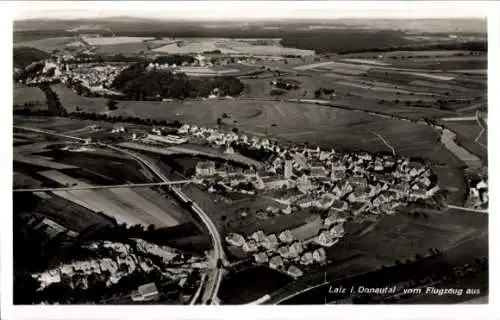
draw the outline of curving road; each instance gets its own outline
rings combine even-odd
[[[217,266],[217,261],[221,261],[224,265],[226,261],[221,238],[219,233],[216,227],[208,215],[181,190],[175,187],[170,188],[182,201],[191,203],[191,208],[201,219],[209,231],[213,244],[212,258],[213,268],[212,274],[209,274],[201,301],[204,304],[215,304],[217,300],[217,295],[223,276],[223,269]],[[126,154],[141,162],[160,178],[164,183],[169,183],[170,181],[153,162],[136,153],[113,146],[110,145],[100,144],[101,145]]]
[[[203,293],[201,301],[204,304],[216,304],[218,299],[217,295],[223,276],[223,271],[222,266],[219,266],[217,262],[220,261],[223,265],[227,263],[224,252],[220,235],[215,225],[207,214],[181,190],[172,186],[171,189],[177,196],[180,200],[191,204],[190,208],[198,215],[209,231],[213,244],[213,250],[210,252],[213,265],[212,269],[212,273],[208,274],[208,278]],[[145,165],[166,184],[172,183],[161,171],[159,167],[148,159],[141,155],[118,147],[98,142],[97,145],[111,149],[128,155]],[[46,131],[38,129],[32,128],[15,126],[15,128],[27,131],[56,136],[68,139],[72,139],[82,142],[86,141],[85,139]]]

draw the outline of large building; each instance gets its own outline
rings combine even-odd
[[[202,162],[198,162],[196,166],[196,176],[203,177],[207,176],[211,176],[215,174],[216,173],[215,164],[214,162],[210,161],[206,161]]]

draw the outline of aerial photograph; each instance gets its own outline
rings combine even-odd
[[[488,173],[487,16],[416,17],[341,15],[333,9],[285,15],[271,9],[266,15],[195,10],[176,11],[145,6],[144,11],[105,11],[87,1],[89,10],[32,10],[13,18],[13,85],[12,173],[13,305],[192,305],[487,304],[489,294]]]

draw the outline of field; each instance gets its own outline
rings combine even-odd
[[[241,101],[237,103],[233,100],[170,102],[166,103],[158,102],[118,101],[119,110],[107,113],[113,115],[132,116],[165,119],[214,127],[218,118],[225,112],[231,117],[225,121],[226,130],[236,126],[239,130],[253,134],[270,134],[285,140],[298,142],[309,141],[323,146],[344,149],[362,149],[373,152],[390,150],[376,134],[383,136],[402,155],[421,157],[429,156],[432,160],[443,162],[453,160],[453,157],[446,156],[446,152],[441,152],[437,134],[428,126],[369,114],[324,106],[275,101]],[[334,102],[340,105],[367,105],[365,109],[390,113],[403,114],[411,118],[421,118],[435,112],[441,116],[445,116],[446,112],[424,108],[411,108],[396,106],[378,105],[372,101],[369,109],[369,101],[347,97]],[[101,112],[104,108],[105,100],[80,97],[70,91],[71,100],[76,96],[82,104],[90,100],[83,111],[90,112]],[[65,94],[61,99],[64,104]],[[102,102],[102,108],[97,102]]]
[[[122,43],[118,43],[104,44],[98,45],[95,51],[98,54],[138,54],[142,51],[143,53],[150,51],[144,42],[124,42]]]
[[[470,121],[443,121],[444,126],[456,133],[456,138],[457,143],[465,148],[475,155],[477,155],[481,160],[486,161],[488,157],[487,146],[487,129],[483,131],[475,119]],[[484,127],[487,128],[486,124]]]
[[[143,41],[152,39],[153,38],[143,37],[125,37],[118,36],[114,37],[83,37],[83,40],[92,46],[103,46],[110,45],[123,44],[132,43],[143,42]]]
[[[303,50],[291,48],[286,48],[276,43],[270,45],[266,44],[259,44],[258,39],[253,39],[256,41],[247,41],[235,39],[209,38],[197,38],[187,39],[166,40],[164,45],[154,48],[153,51],[160,53],[180,54],[195,53],[202,53],[210,51],[219,50],[224,54],[259,55],[263,56],[270,55],[291,55],[306,56],[313,55],[315,51],[307,50]],[[157,46],[163,42],[156,42]]]
[[[23,107],[27,104],[36,104],[32,107],[43,109],[47,109],[46,101],[46,97],[42,90],[37,87],[33,87],[15,86],[13,96],[13,103],[19,105]]]
[[[120,184],[131,183],[137,183],[158,182],[158,179],[153,178],[149,173],[145,173],[146,169],[134,160],[90,152],[77,152],[79,153],[59,150],[42,152],[41,155],[52,157],[55,161],[75,166],[95,172],[98,169],[99,174],[106,177],[110,177]]]
[[[307,275],[294,285],[293,292],[309,287],[307,284],[320,284],[326,278],[330,281],[344,279],[355,274],[362,274],[376,271],[385,265],[387,273],[392,273],[396,277],[402,277],[399,272],[391,271],[394,265],[406,266],[406,260],[415,261],[416,255],[424,256],[428,254],[430,248],[438,248],[443,254],[432,259],[416,262],[419,266],[412,274],[425,277],[436,270],[436,264],[451,266],[458,264],[472,263],[475,258],[488,255],[488,215],[450,209],[441,211],[427,211],[429,218],[417,217],[403,213],[392,216],[385,216],[369,228],[359,228],[349,223],[346,228],[348,234],[336,245],[327,250],[328,259],[332,261],[331,265],[318,269],[316,274]],[[358,285],[377,287],[382,287],[391,283],[392,276],[387,276],[365,274],[366,279]],[[323,303],[325,297],[320,291],[320,296],[314,298],[309,294],[305,295],[307,302],[302,299],[293,299],[285,303]],[[274,295],[277,299],[284,296],[283,290]],[[408,280],[405,275],[401,280]]]
[[[104,112],[106,109],[106,99],[102,98],[93,98],[91,99],[78,95],[70,89],[65,86],[61,84],[57,84],[52,86],[53,91],[57,94],[60,100],[63,107],[69,112],[74,112],[78,106],[82,107],[82,111],[93,112]]]
[[[52,38],[46,38],[34,40],[22,41],[18,42],[14,42],[14,47],[19,47],[23,46],[36,48],[46,52],[50,53],[54,50],[61,50],[68,44],[77,40],[77,37],[54,37]]]
[[[160,208],[147,200],[129,188],[108,188],[110,189],[88,190],[62,191],[54,191],[54,194],[73,202],[95,212],[100,212],[115,219],[119,223],[125,223],[128,225],[134,225],[139,224],[144,226],[148,226],[152,224],[158,227],[172,226],[178,224],[178,221],[168,215]],[[63,185],[83,187],[89,186],[88,184],[78,180],[54,170],[38,173]]]
[[[16,213],[19,209],[22,212],[32,211],[46,216],[65,227],[76,232],[80,232],[90,227],[98,227],[111,224],[114,222],[104,215],[92,211],[84,207],[67,200],[54,194],[53,193],[49,199],[42,199],[34,195],[28,194],[18,194],[14,193],[14,210]]]

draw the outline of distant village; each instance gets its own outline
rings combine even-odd
[[[96,62],[89,58],[82,58],[71,55],[63,55],[40,62],[36,62],[26,68],[26,70],[32,69],[37,65],[44,64],[40,71],[24,79],[17,80],[21,83],[29,85],[34,85],[42,83],[53,83],[60,82],[66,84],[77,84],[81,85],[83,89],[95,95],[120,96],[122,93],[111,90],[110,88],[115,78],[130,64],[123,62]],[[205,55],[197,54],[192,62],[184,62],[178,65],[174,63],[169,64],[165,63],[151,62],[146,66],[146,70],[166,70],[176,73],[180,73],[201,75],[205,74],[212,75],[215,71],[207,68],[222,66],[232,63],[245,64],[254,64],[262,62],[265,59],[274,59],[271,57],[262,58],[250,57],[239,57],[236,59],[232,57],[223,57],[211,58]],[[224,75],[225,72],[219,71],[220,75]],[[88,52],[91,57],[93,52]],[[13,70],[19,72],[22,70]]]

